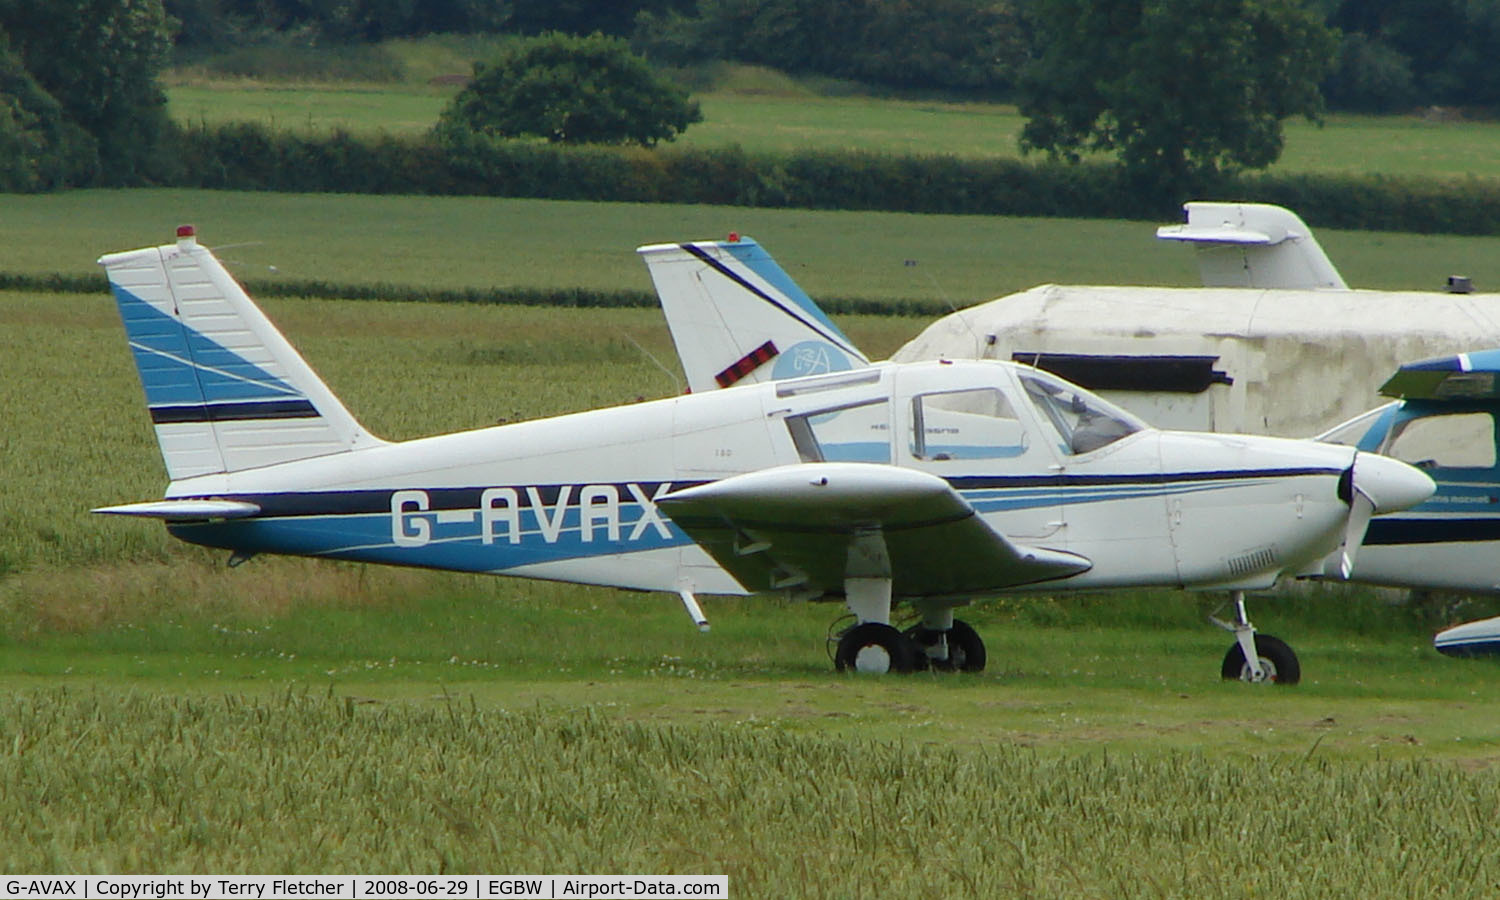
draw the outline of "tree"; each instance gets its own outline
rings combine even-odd
[[[31,0],[0,0],[0,30],[8,34],[13,48],[34,80],[59,103],[66,118],[91,135],[97,143],[102,176],[111,183],[132,183],[142,181],[158,162],[159,142],[168,129],[165,95],[155,80],[170,51],[170,35],[161,0],[54,0],[42,6]]]
[[[796,73],[811,73],[901,87],[996,91],[1010,88],[1024,47],[1011,0],[698,0],[692,15],[674,9],[660,14],[645,12],[638,16],[632,44],[652,58],[683,64],[723,59],[758,64]]]
[[[692,123],[702,120],[700,108],[685,92],[660,76],[621,39],[603,36],[575,37],[556,32],[515,42],[506,53],[490,64],[475,63],[473,81],[456,95],[441,115],[437,129],[440,136],[477,133],[500,137],[539,136],[555,143],[634,143],[650,147],[660,140],[670,140]]]
[[[1341,56],[1339,76],[1331,81],[1331,99],[1356,108],[1374,106],[1367,98],[1368,89],[1388,90],[1392,76],[1410,81],[1406,91],[1396,93],[1397,104],[1409,101],[1430,104],[1500,107],[1500,75],[1493,62],[1500,49],[1500,0],[1343,0],[1330,18],[1330,24],[1346,32],[1346,49]],[[1362,72],[1360,64],[1373,68]]]
[[[1296,0],[1036,0],[1030,5],[1037,43],[1035,59],[1022,70],[1018,107],[1027,120],[1021,135],[1022,148],[1077,162],[1085,152],[1115,152],[1126,172],[1144,187],[1181,188],[1209,184],[1217,177],[1243,169],[1263,168],[1278,159],[1283,147],[1282,120],[1299,114],[1315,120],[1323,108],[1317,86],[1335,52],[1336,36]]]
[[[92,139],[76,125],[66,120],[58,102],[41,88],[26,70],[0,33],[0,191],[23,192],[52,189],[89,182],[95,174],[93,168],[97,160],[97,148]]]

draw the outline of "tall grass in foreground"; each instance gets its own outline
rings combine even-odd
[[[803,736],[740,725],[703,727],[624,722],[590,708],[561,712],[486,708],[466,697],[411,704],[373,704],[289,693],[278,698],[124,696],[53,689],[0,696],[0,869],[11,872],[469,872],[728,873],[735,896],[923,897],[936,885],[955,896],[1486,896],[1500,886],[1500,782],[1494,775],[1410,762],[1337,765],[1311,760],[1211,762],[1190,753],[1146,757],[1087,752],[1045,759],[1014,747],[963,749]]]

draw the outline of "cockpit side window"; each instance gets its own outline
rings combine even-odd
[[[1390,438],[1380,452],[1421,468],[1494,468],[1497,461],[1494,415],[1487,412],[1464,412],[1415,418],[1396,425]]]
[[[934,461],[1013,458],[1024,454],[1030,440],[1006,396],[994,387],[924,394],[913,397],[909,450],[913,458]]]
[[[1140,430],[1142,425],[1130,415],[1111,406],[1101,399],[1065,382],[1027,373],[1019,376],[1028,397],[1036,408],[1041,418],[1051,424],[1059,436],[1061,449],[1067,454],[1084,454],[1104,447]]]
[[[801,462],[864,462],[891,463],[888,402],[882,399],[820,410],[787,417],[786,422]]]

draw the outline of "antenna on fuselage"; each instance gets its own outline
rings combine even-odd
[[[943,302],[969,332],[974,339],[975,349],[972,359],[983,359],[983,347],[987,344],[974,329],[961,309],[956,305],[931,272],[923,267],[922,274],[928,280]],[[905,268],[918,268],[920,262],[916,259],[904,259]]]
[[[674,390],[678,395],[684,393],[682,380],[670,369],[666,366],[654,355],[647,350],[643,345],[627,332],[621,330],[620,334],[637,348],[644,356],[658,367],[673,382]]]

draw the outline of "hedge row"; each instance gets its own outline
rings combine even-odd
[[[592,308],[657,308],[660,302],[654,292],[634,290],[550,289],[513,287],[449,289],[386,283],[355,284],[313,280],[273,280],[247,279],[242,282],[247,292],[254,297],[284,297],[401,302],[422,302]],[[0,273],[0,290],[51,293],[92,294],[104,293],[108,288],[103,274],[79,275],[56,273]],[[949,312],[948,307],[936,301],[847,297],[822,297],[817,303],[829,313],[929,317]]]
[[[717,149],[573,147],[480,138],[444,146],[428,138],[356,138],[342,132],[323,138],[272,132],[254,125],[187,128],[182,137],[183,161],[177,186],[241,190],[503,196],[597,201],[689,203],[931,213],[1145,219],[1174,218],[1187,199],[1226,199],[1276,203],[1292,209],[1314,226],[1423,233],[1500,234],[1500,182],[1480,179],[1446,180],[1372,176],[1256,175],[1212,185],[1184,186],[1175,196],[1129,183],[1114,166],[928,156],[907,156],[851,151],[807,151],[782,154],[748,153],[736,147]]]

